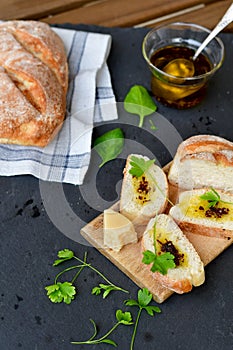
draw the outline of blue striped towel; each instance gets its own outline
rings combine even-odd
[[[65,121],[61,130],[52,142],[44,148],[19,146],[17,145],[0,145],[0,175],[6,176],[30,174],[42,180],[55,182],[70,183],[76,185],[82,184],[90,161],[91,142],[93,126],[94,122],[102,122],[117,119],[117,111],[115,98],[112,87],[110,74],[106,62],[111,46],[111,36],[106,34],[92,33],[57,28],[53,28],[62,39],[65,45],[67,53],[69,68],[69,86],[67,96],[67,113]]]

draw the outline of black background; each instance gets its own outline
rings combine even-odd
[[[38,179],[31,176],[0,177],[0,211],[1,215],[0,240],[0,350],[24,349],[29,350],[38,350],[99,349],[111,349],[111,345],[81,346],[70,345],[70,340],[85,340],[93,333],[89,318],[96,320],[101,335],[107,331],[115,321],[115,312],[118,308],[131,311],[135,320],[137,308],[126,308],[123,303],[126,298],[136,298],[138,287],[94,248],[77,243],[65,236],[52,222],[46,212],[40,192]],[[228,350],[233,349],[233,286],[232,269],[233,263],[232,246],[206,267],[206,283],[185,295],[174,295],[161,305],[162,313],[152,317],[142,312],[134,349],[163,350],[173,349]],[[233,86],[232,69],[233,55],[232,34],[221,34],[226,50],[225,62],[220,70],[210,82],[207,96],[202,104],[192,109],[179,111],[164,107],[158,103],[158,112],[166,118],[176,129],[183,139],[195,134],[205,133],[218,135],[233,141],[232,125],[233,113]],[[150,75],[141,53],[141,43],[147,29],[117,28],[106,28],[82,25],[74,26],[68,24],[64,27],[112,34],[113,43],[108,62],[117,101],[122,102],[130,87],[135,84],[141,84],[150,90]],[[81,259],[86,250],[88,254],[88,261],[98,268],[114,282],[130,291],[129,295],[118,292],[111,293],[104,301],[101,296],[91,296],[91,288],[103,281],[90,270],[84,269],[75,284],[78,290],[77,296],[71,305],[61,304],[52,304],[47,297],[44,287],[53,283],[55,275],[61,268],[51,267],[58,250],[70,247]],[[121,157],[107,164],[97,172],[98,157],[94,154],[85,182],[91,184],[93,172],[96,175],[96,184],[100,198],[108,202],[118,200],[118,195],[114,185],[121,179],[124,161]],[[126,115],[122,113],[118,122],[112,124],[121,126],[127,139],[135,140],[149,149],[163,166],[171,159],[172,155],[157,138],[150,135],[147,119],[145,130],[137,128],[137,117]],[[82,187],[64,184],[63,189],[70,207],[84,222],[88,222],[101,212],[102,208],[85,201],[82,195]],[[118,349],[128,350],[133,328],[122,326],[110,337],[118,343]],[[93,139],[112,127],[110,124],[96,126],[93,133]],[[127,126],[126,122],[136,125]],[[81,227],[77,226],[77,235]]]

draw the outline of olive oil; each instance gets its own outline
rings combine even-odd
[[[176,267],[187,267],[188,265],[188,257],[186,253],[182,251],[181,250],[177,241],[172,241],[167,238],[171,235],[166,230],[160,227],[156,227],[156,238],[155,236],[156,242],[156,254],[160,255],[164,253],[169,252],[174,255],[175,259],[174,260]],[[153,240],[154,238],[154,229],[151,229],[149,233],[152,238]]]
[[[221,222],[223,222],[222,223],[226,221],[233,220],[233,204],[227,203],[222,203],[221,201],[212,208],[208,206],[208,201],[200,199],[200,196],[194,196],[185,201],[179,204],[179,205],[184,215],[192,218],[207,219],[212,221]]]
[[[150,184],[149,184],[148,180],[144,174],[142,176],[138,177],[134,177],[132,178],[135,196],[135,200],[138,204],[143,205],[147,204],[151,199],[151,194],[152,196],[153,191]]]
[[[155,73],[152,77],[152,84],[151,82],[152,91],[156,98],[165,105],[182,109],[192,107],[199,103],[204,98],[206,87],[206,79],[201,76],[211,71],[212,65],[209,59],[204,54],[200,54],[195,61],[191,60],[195,52],[192,48],[184,46],[168,46],[161,48],[153,53],[150,58],[151,63],[160,70],[163,71],[168,63],[178,58],[183,58],[191,62],[194,65],[194,77],[182,78],[178,78],[174,72],[174,78],[168,77],[164,74]],[[172,71],[168,73],[172,76]],[[195,77],[195,83],[194,80],[191,78]]]

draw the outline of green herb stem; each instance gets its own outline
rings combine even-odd
[[[122,288],[117,286],[114,284],[109,280],[97,269],[90,264],[87,264],[86,262],[75,256],[74,255],[74,259],[78,260],[80,262],[86,266],[87,266],[100,276],[103,280],[111,286],[114,287],[115,290],[118,290],[123,292],[128,293],[128,291]]]
[[[157,130],[158,129],[154,124],[152,120],[150,118],[149,122],[151,126],[150,127],[151,130]]]
[[[101,337],[97,339],[94,339],[97,334],[97,328],[95,322],[91,319],[89,320],[92,322],[94,329],[94,333],[88,340],[84,341],[73,341],[70,343],[74,345],[89,344],[99,344],[105,342],[105,339],[123,322],[119,321],[113,325],[113,327],[105,334]],[[116,345],[115,342],[114,344]]]
[[[153,241],[154,249],[154,253],[157,254],[156,241],[156,230],[157,218],[157,214],[155,220],[155,221],[153,229]]]
[[[63,270],[56,275],[54,282],[56,284],[59,277],[63,274],[71,270],[79,268],[84,269],[82,268],[86,267],[86,264],[81,264],[83,265],[77,265],[69,267]],[[79,273],[81,272],[79,269]],[[76,276],[75,280],[77,278]],[[71,283],[73,283],[72,281]]]
[[[233,203],[233,202],[228,202],[220,199],[219,201],[223,203],[232,205]]]
[[[99,343],[101,342],[111,334],[121,323],[122,322],[117,322],[105,335],[98,339],[94,340],[95,343]]]
[[[86,268],[86,265],[87,252],[85,252],[84,257],[84,262],[85,264],[81,265],[81,266],[78,272],[76,273],[71,282],[73,284],[80,274],[84,268],[85,266]]]
[[[164,192],[158,184],[156,180],[149,174],[148,175],[150,176],[148,176],[151,180],[152,181],[156,184],[155,185],[160,192],[164,197],[166,197],[166,199],[168,202],[169,203],[173,206],[174,206],[174,204],[167,196],[165,196]]]
[[[135,339],[139,322],[139,319],[141,315],[142,310],[144,309],[150,316],[154,316],[155,311],[156,312],[161,312],[161,311],[157,306],[149,305],[152,300],[152,295],[147,288],[143,288],[138,291],[138,296],[137,300],[132,299],[126,300],[125,299],[125,304],[128,306],[137,306],[138,308],[138,312],[134,326],[133,334],[131,339],[130,350],[133,350],[134,344]]]
[[[138,127],[142,127],[144,122],[144,115],[141,115],[140,113],[139,118],[139,123]]]
[[[131,340],[130,346],[130,350],[133,350],[135,339],[137,331],[137,329],[138,325],[140,316],[142,311],[142,307],[139,306],[139,310],[137,316],[134,326],[134,328]]]

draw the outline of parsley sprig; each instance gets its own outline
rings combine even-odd
[[[69,249],[65,249],[58,252],[58,259],[54,261],[53,266],[57,266],[67,261],[74,260],[78,261],[80,263],[77,265],[73,265],[64,269],[55,276],[54,284],[45,287],[48,296],[52,303],[59,303],[63,302],[67,304],[70,304],[74,298],[77,292],[74,283],[84,268],[89,268],[100,276],[107,284],[100,283],[97,287],[96,285],[92,290],[92,294],[99,295],[103,292],[103,298],[107,297],[111,291],[120,291],[128,293],[128,291],[114,284],[97,269],[89,263],[87,263],[87,253],[84,254],[84,258],[83,260],[73,254],[75,253]],[[71,281],[59,282],[57,281],[61,276],[67,272],[76,269],[78,269],[77,273],[76,273]]]
[[[161,309],[158,307],[153,305],[149,305],[152,300],[152,295],[148,290],[147,288],[143,288],[138,291],[138,296],[137,300],[131,299],[126,300],[125,303],[128,306],[135,306],[139,308],[134,326],[134,329],[133,334],[131,339],[130,350],[133,350],[135,340],[138,326],[140,317],[143,310],[145,310],[149,316],[154,316],[154,313],[160,313]]]
[[[232,202],[223,201],[220,197],[219,193],[213,188],[210,189],[210,190],[206,192],[202,195],[201,194],[200,199],[207,200],[208,202],[208,208],[214,207],[220,202],[228,204],[233,204]]]
[[[115,346],[113,347],[117,347],[117,343],[111,339],[108,338],[111,333],[120,325],[127,325],[125,326],[133,325],[131,313],[129,312],[124,312],[120,309],[116,311],[116,323],[112,326],[108,332],[101,337],[100,338],[96,338],[97,333],[97,327],[95,321],[91,319],[90,320],[93,325],[94,329],[94,333],[93,334],[88,340],[84,341],[72,341],[71,344],[79,345],[84,344],[94,345],[95,344],[105,343]]]
[[[142,261],[143,263],[148,265],[152,264],[151,270],[152,272],[156,272],[156,271],[166,276],[168,269],[177,267],[176,266],[175,261],[174,263],[175,256],[169,252],[166,252],[158,255],[157,253],[156,244],[156,220],[155,223],[153,227],[153,238],[154,252],[147,250],[143,252],[143,257]]]
[[[133,322],[131,312],[124,312],[120,309],[116,311],[116,323],[111,327],[109,331],[105,333],[102,337],[96,339],[97,333],[97,327],[95,322],[91,318],[90,320],[94,328],[94,332],[92,336],[88,339],[84,341],[73,341],[70,343],[76,345],[87,344],[92,345],[96,344],[105,343],[112,345],[117,348],[117,343],[108,337],[119,325],[124,325],[129,326],[134,324],[134,327],[131,339],[130,350],[133,350],[140,317],[143,310],[145,310],[149,316],[153,316],[157,313],[161,313],[161,309],[157,306],[150,304],[152,300],[152,295],[146,287],[142,289],[138,290],[137,300],[131,299],[125,300],[124,304],[131,307],[134,306],[138,307],[138,311],[135,323]]]

